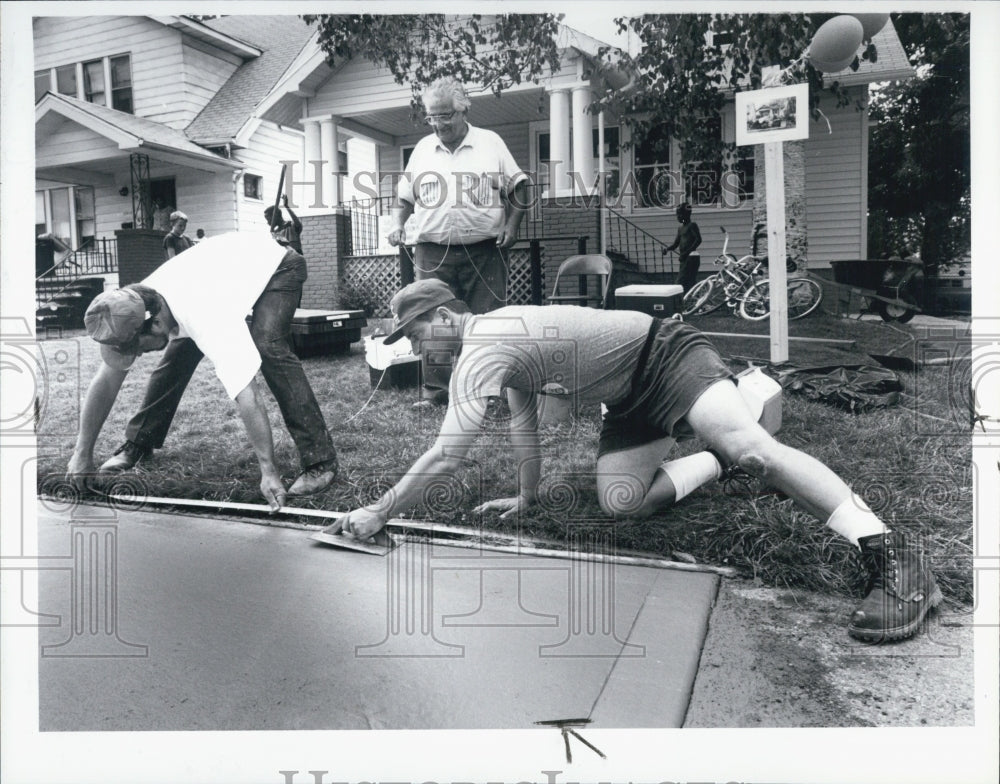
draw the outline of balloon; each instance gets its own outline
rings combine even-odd
[[[869,40],[883,28],[889,19],[889,13],[875,13],[871,14],[851,14],[862,23],[864,40]]]
[[[815,69],[824,73],[840,72],[852,62],[864,37],[862,23],[852,15],[840,15],[830,19],[821,26],[814,35],[808,51],[809,61]]]

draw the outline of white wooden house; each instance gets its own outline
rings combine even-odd
[[[294,161],[291,195],[300,215],[316,219],[353,210],[359,217],[377,215],[376,199],[387,200],[414,144],[429,131],[411,111],[409,90],[362,56],[330,68],[312,30],[297,16],[233,16],[201,21],[182,16],[98,16],[73,18],[43,17],[34,19],[36,106],[36,234],[53,233],[73,247],[135,224],[133,153],[148,156],[150,191],[163,208],[181,208],[190,217],[189,234],[202,227],[209,235],[263,224],[263,208],[273,199],[282,161]],[[595,117],[586,112],[599,77],[593,66],[601,42],[564,26],[560,34],[562,68],[542,83],[513,86],[499,99],[473,85],[469,123],[498,131],[521,166],[532,174],[541,193],[551,198],[579,194],[580,184],[593,181],[601,164],[605,167],[610,209],[635,232],[669,243],[676,229],[672,205],[652,204],[642,191],[652,176],[681,170],[677,145],[667,159],[652,159],[643,148],[627,148],[627,132],[614,116]],[[867,167],[867,119],[864,111],[823,105],[829,124],[813,121],[805,148],[810,266],[825,267],[831,259],[866,257]],[[750,204],[725,202],[711,176],[701,182],[674,180],[674,196],[692,199],[705,242],[701,254],[708,258],[722,250],[718,225],[727,225],[736,250],[750,246]],[[912,72],[891,23],[876,36],[879,60],[834,76],[865,104],[869,83],[908,76]],[[562,232],[560,221],[588,235],[591,250],[609,242],[607,220],[583,220],[566,210],[532,210],[525,232]],[[732,99],[710,130],[731,139],[735,131]],[[383,224],[353,250],[385,250]],[[562,248],[549,244],[547,264],[558,263]],[[329,254],[315,245],[313,264]]]

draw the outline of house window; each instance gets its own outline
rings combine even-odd
[[[126,113],[133,113],[133,101],[131,76],[130,55],[126,54],[97,59],[81,63],[68,64],[55,68],[56,82],[56,92],[85,100],[89,102],[110,107]],[[51,89],[48,70],[35,72],[35,91],[36,101],[46,91]],[[78,68],[82,75],[82,85],[78,83]]]
[[[95,60],[83,64],[84,82],[84,96],[86,101],[106,105],[105,88],[104,60]]]
[[[96,233],[95,210],[95,196],[93,187],[77,186],[74,190],[74,198],[76,229],[76,247],[82,247],[93,242]]]
[[[263,200],[263,177],[258,175],[249,174],[245,174],[243,179],[244,187],[244,197],[256,200]]]
[[[50,70],[46,69],[40,71],[36,71],[34,85],[35,101],[37,102],[39,98],[47,92],[51,90],[51,83]]]
[[[621,167],[619,129],[616,125],[604,128],[604,155],[606,196],[608,200],[617,199],[621,188]],[[595,169],[599,167],[600,154],[599,143],[599,129],[595,128],[593,132],[593,153],[595,164]]]
[[[46,196],[45,191],[35,191],[35,210],[36,214],[35,227],[35,236],[37,237],[46,233],[47,229],[46,208],[45,204],[46,200]]]
[[[670,154],[671,140],[661,129],[651,128],[641,143],[635,146],[633,171],[635,179],[634,190],[636,207],[666,207],[671,205],[675,189],[674,184],[676,180],[670,168]]]
[[[617,125],[604,128],[604,157],[605,163],[607,196],[609,200],[617,197],[621,189],[621,151],[619,129]],[[537,134],[536,154],[534,183],[540,193],[546,192],[550,184],[551,168],[551,140],[550,133],[544,131]],[[599,128],[592,128],[592,152],[596,177],[600,159],[599,138]],[[572,160],[567,162],[567,171],[573,171]]]
[[[71,64],[56,68],[56,81],[57,93],[76,97],[78,93],[77,86],[76,64]]]
[[[131,72],[129,55],[120,55],[109,59],[111,78],[112,108],[127,113],[133,113]]]

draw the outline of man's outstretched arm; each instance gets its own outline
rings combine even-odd
[[[286,491],[276,468],[274,454],[272,433],[266,411],[259,397],[256,382],[252,380],[235,398],[238,410],[246,428],[251,444],[257,456],[261,472],[261,492],[273,512],[285,505]]]
[[[454,476],[465,463],[465,458],[480,432],[486,411],[486,398],[457,401],[453,398],[446,414],[439,434],[433,446],[422,455],[396,485],[373,504],[353,511],[325,530],[332,533],[342,530],[360,539],[367,539],[383,528],[390,517],[403,513],[420,503],[426,491],[436,483]]]
[[[80,428],[73,454],[67,467],[67,477],[71,479],[75,475],[91,473],[95,470],[93,452],[96,441],[119,393],[128,371],[112,368],[102,361],[100,368],[89,386],[85,397],[81,414]]]

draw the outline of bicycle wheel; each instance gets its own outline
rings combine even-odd
[[[795,278],[789,280],[787,286],[787,296],[788,316],[789,320],[799,319],[813,312],[820,305],[822,298],[822,288],[814,280],[807,278]]]
[[[765,279],[751,286],[739,302],[738,315],[746,320],[755,321],[763,320],[769,316],[770,312],[769,281]]]
[[[822,288],[814,281],[807,278],[795,278],[787,282],[787,311],[789,320],[795,320],[803,317],[814,311],[819,305],[822,299]],[[745,319],[754,321],[766,319],[770,313],[770,283],[768,279],[758,283],[747,292],[740,304],[739,314]]]
[[[698,282],[685,293],[682,304],[682,312],[683,316],[698,315],[710,312],[718,308],[724,300],[724,293],[714,277],[710,277]]]

